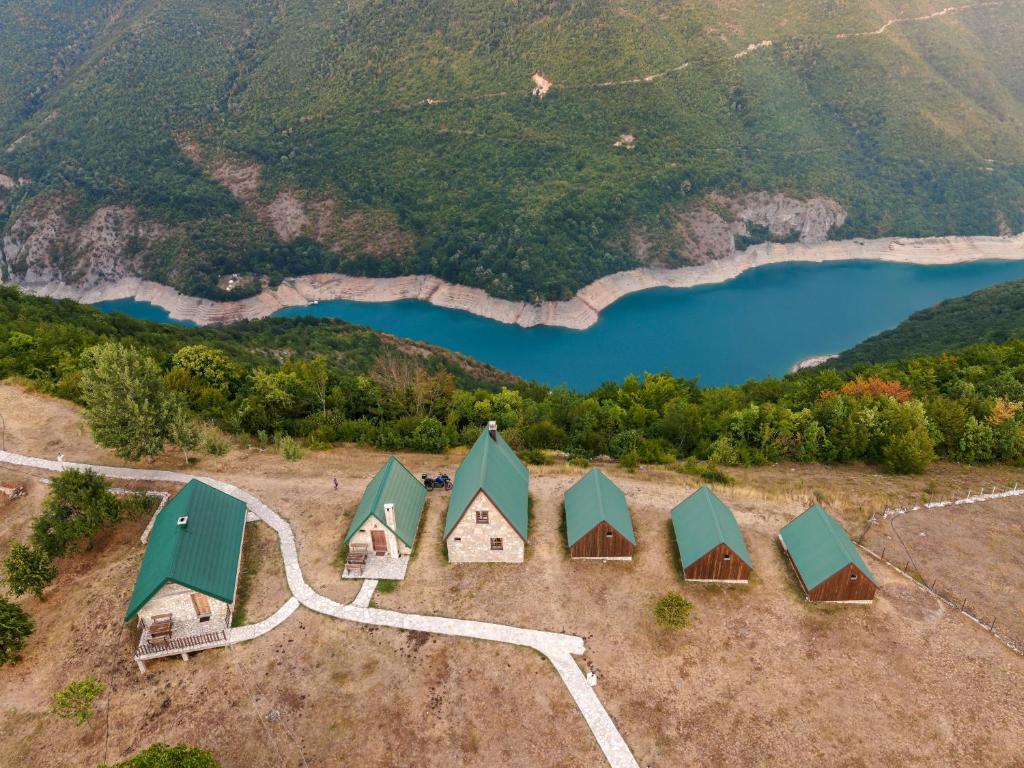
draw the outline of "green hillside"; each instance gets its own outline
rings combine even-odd
[[[727,387],[700,388],[695,381],[662,374],[631,376],[584,393],[506,378],[509,386],[498,388],[501,377],[462,360],[458,366],[435,350],[332,321],[274,319],[216,329],[177,327],[107,315],[78,304],[26,297],[14,289],[0,288],[0,379],[15,377],[41,390],[106,411],[112,396],[137,399],[113,413],[118,422],[165,412],[172,401],[188,419],[235,434],[242,443],[315,448],[355,441],[387,450],[441,451],[476,440],[482,424],[495,419],[508,443],[533,463],[549,461],[547,450],[565,451],[579,462],[608,454],[626,466],[661,463],[716,481],[727,479],[715,465],[760,464],[784,461],[838,463],[866,460],[896,472],[921,472],[937,455],[965,463],[1004,462],[1024,465],[1024,341],[972,346],[956,353],[840,370],[824,368]],[[98,396],[91,382],[104,366],[118,395]],[[110,448],[139,431],[119,428],[105,432]],[[170,432],[149,435],[160,445],[176,440]],[[147,429],[166,430],[153,420]]]
[[[890,18],[926,16],[944,7],[938,0],[862,2],[698,0],[692,3],[463,0],[392,2],[129,0],[0,0],[0,174],[29,181],[1,196],[5,228],[39,217],[40,201],[57,201],[72,227],[103,205],[130,206],[165,227],[158,238],[131,240],[132,269],[193,294],[219,296],[218,277],[235,272],[281,277],[323,270],[378,275],[428,272],[506,297],[562,299],[595,277],[642,262],[631,236],[671,231],[676,214],[716,191],[732,196],[755,190],[834,198],[849,214],[836,236],[983,234],[1024,229],[1024,11],[1020,0],[985,4],[876,31]],[[553,85],[543,99],[530,94],[538,69]],[[221,181],[242,174],[250,189],[234,197]],[[633,146],[613,146],[623,133],[634,137]],[[737,59],[748,44],[774,41]],[[7,254],[15,277],[27,267]],[[66,280],[75,267],[56,259]]]
[[[947,300],[915,313],[894,328],[870,338],[841,354],[833,364],[840,367],[847,367],[861,363],[873,363],[902,359],[954,350],[982,342],[1003,343],[1010,340],[1024,338],[1024,281],[1015,281],[980,290],[966,296]]]

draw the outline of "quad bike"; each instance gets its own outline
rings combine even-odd
[[[448,475],[444,474],[433,476],[422,474],[421,476],[424,486],[429,490],[439,489],[450,490],[454,487],[451,479]]]

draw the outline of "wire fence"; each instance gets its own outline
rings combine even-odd
[[[937,579],[930,580],[921,573],[910,550],[893,524],[895,519],[910,512],[954,507],[1001,499],[1024,496],[1024,491],[1015,484],[1012,488],[995,486],[988,490],[980,488],[976,494],[969,490],[965,495],[903,508],[887,509],[872,515],[858,539],[857,544],[863,551],[892,568],[951,608],[963,614],[997,638],[1016,654],[1024,656],[1024,638],[1010,627],[1002,624],[994,612],[990,615],[983,614],[980,606],[971,605],[969,597],[956,592],[954,587],[940,583]],[[893,559],[892,552],[887,559],[887,546],[883,546],[881,552],[876,552],[864,545],[863,541],[873,526],[887,519],[890,525],[906,555]]]

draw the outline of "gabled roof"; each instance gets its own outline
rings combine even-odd
[[[166,583],[173,582],[227,603],[233,603],[246,515],[246,504],[193,478],[157,515],[125,618],[129,621]],[[188,517],[186,526],[178,526],[178,517]]]
[[[681,561],[684,569],[719,545],[724,544],[752,569],[752,561],[741,532],[732,512],[707,486],[702,486],[674,509],[671,515]]]
[[[570,488],[564,496],[567,538],[570,547],[591,531],[602,521],[606,522],[625,538],[635,545],[636,539],[624,493],[598,469],[594,468]]]
[[[873,576],[845,531],[823,508],[815,504],[780,530],[780,536],[808,591],[812,590],[847,565],[853,564],[870,580],[877,586]]]
[[[407,547],[412,547],[418,530],[427,491],[423,483],[412,475],[402,463],[392,456],[370,482],[363,495],[345,539],[346,544],[371,516],[375,518],[394,533]],[[395,526],[389,525],[384,512],[384,504],[394,504]]]
[[[528,471],[500,434],[491,435],[484,429],[456,472],[446,520],[444,535],[446,539],[464,514],[469,505],[481,490],[486,494],[521,537],[526,541],[528,532]]]

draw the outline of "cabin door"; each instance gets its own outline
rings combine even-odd
[[[383,556],[387,554],[387,544],[385,532],[380,530],[371,530],[372,546],[375,554],[379,556]]]

